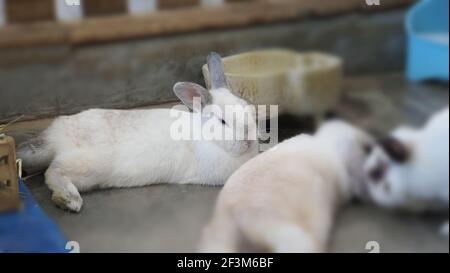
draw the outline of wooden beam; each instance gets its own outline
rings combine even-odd
[[[197,31],[207,29],[216,29],[247,26],[247,25],[299,19],[306,16],[328,16],[361,10],[380,11],[392,8],[403,7],[414,2],[410,0],[399,0],[383,1],[381,6],[367,8],[364,1],[358,0],[342,0],[338,1],[320,0],[311,1],[307,0],[259,0],[225,5],[206,7],[197,7],[160,11],[140,16],[118,15],[93,18],[87,18],[79,22],[61,23],[38,23],[27,25],[11,25],[0,28],[0,48],[8,48],[22,46],[58,44],[69,44],[73,45],[91,43],[105,42],[124,39],[147,37],[177,33]]]
[[[68,43],[69,28],[65,25],[52,22],[39,22],[39,23],[24,25],[16,24],[18,25],[8,25],[0,29],[0,48],[14,48],[34,46],[49,45]]]
[[[53,0],[37,0],[33,1],[25,0],[6,0],[6,15],[8,23],[27,23],[41,21],[50,20],[54,20],[54,4]]]
[[[87,16],[97,16],[117,14],[121,14],[126,13],[127,9],[127,0],[83,0],[83,4],[84,14]]]
[[[200,4],[200,0],[158,0],[158,9],[162,10],[167,9],[185,8],[188,7],[197,6]]]

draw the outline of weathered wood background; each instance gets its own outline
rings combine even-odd
[[[288,21],[311,16],[328,16],[359,11],[379,11],[394,8],[403,7],[414,1],[410,0],[388,0],[382,1],[380,6],[368,6],[364,0],[216,0],[80,0],[80,6],[69,6],[65,4],[65,0],[0,0],[0,15],[4,9],[0,22],[0,48],[24,46],[64,44],[81,44],[137,38],[203,30],[237,27],[282,21]]]
[[[225,56],[255,49],[281,47],[300,51],[319,50],[335,54],[343,58],[347,75],[403,69],[405,51],[404,20],[404,8],[411,0],[381,0],[382,6],[367,7],[364,0],[297,0],[259,0],[233,1],[213,0],[209,1],[139,0],[118,1],[103,10],[101,0],[83,0],[82,12],[72,14],[69,21],[63,21],[55,12],[68,7],[56,1],[53,15],[38,11],[22,22],[23,15],[16,15],[14,21],[0,19],[0,123],[23,114],[28,119],[74,113],[85,109],[97,107],[110,108],[129,108],[176,101],[171,88],[176,81],[192,81],[203,84],[201,69],[207,54],[213,50]],[[19,5],[26,2],[39,1],[50,7],[48,0],[0,0],[0,11],[10,12],[11,6],[6,5],[11,1]],[[82,19],[76,19],[82,13]]]

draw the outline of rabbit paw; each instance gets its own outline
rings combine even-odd
[[[52,195],[52,200],[59,208],[73,212],[79,212],[81,209],[83,202],[83,201],[80,195],[78,194],[58,192],[54,192]]]

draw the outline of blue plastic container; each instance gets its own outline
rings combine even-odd
[[[33,253],[66,253],[70,251],[66,249],[67,241],[64,236],[54,222],[42,211],[33,198],[23,181],[19,181],[19,191],[22,195],[23,200],[23,208],[15,212],[3,213],[0,214],[0,253]]]
[[[406,18],[406,27],[408,38],[407,75],[410,80],[415,81],[434,79],[445,81],[449,80],[449,0],[422,0],[409,11]]]

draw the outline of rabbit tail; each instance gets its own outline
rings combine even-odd
[[[240,230],[244,236],[248,241],[253,243],[254,247],[270,252],[281,253],[313,253],[322,252],[323,248],[320,243],[315,240],[314,236],[308,232],[300,225],[279,219],[279,220],[272,219],[272,220],[262,217],[259,219],[243,217],[239,219],[239,224]]]
[[[22,159],[24,169],[28,174],[32,174],[41,171],[45,170],[50,164],[54,156],[54,152],[50,145],[43,136],[38,136],[22,143],[18,146],[17,151],[17,158]]]
[[[265,252],[288,253],[292,252],[297,253],[315,253],[323,251],[323,246],[315,239],[313,235],[305,231],[301,226],[285,221],[276,221],[273,219],[254,217],[256,215],[239,215],[239,217],[232,217],[227,214],[227,217],[215,218],[206,228],[203,235],[200,246],[200,252],[218,252],[222,253],[239,252]]]

